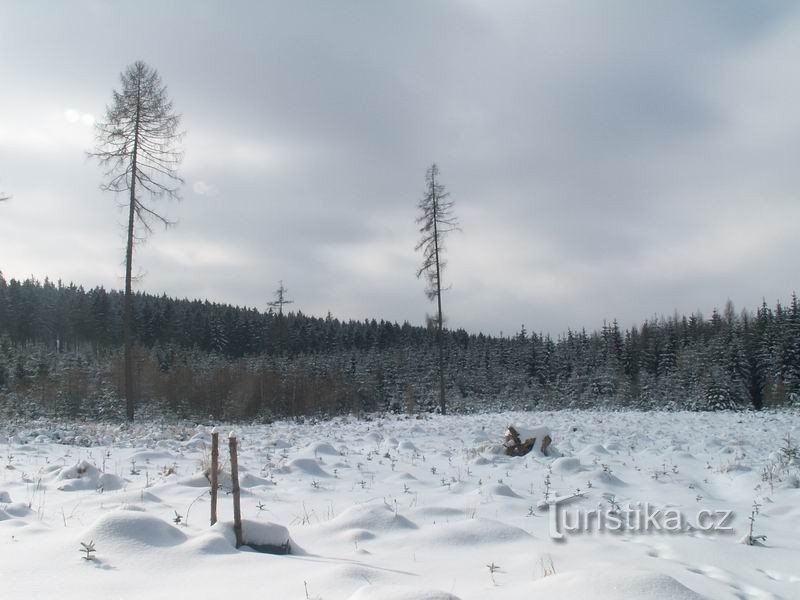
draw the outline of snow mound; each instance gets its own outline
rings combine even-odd
[[[113,474],[104,473],[99,478],[97,487],[107,491],[113,491],[121,489],[125,487],[126,481],[120,477]]]
[[[296,472],[317,477],[323,477],[328,478],[333,476],[321,468],[317,460],[309,458],[298,458],[289,462],[288,466],[291,472]]]
[[[407,586],[391,585],[365,585],[348,598],[348,600],[460,600],[457,596],[442,591],[425,588],[419,588]]]
[[[0,503],[11,503],[12,501],[9,492],[5,491],[0,491]]]
[[[362,505],[351,506],[339,515],[321,526],[326,529],[343,532],[351,529],[375,531],[409,530],[418,528],[416,524],[399,514],[395,514],[394,510],[385,505]]]
[[[338,456],[342,454],[329,443],[325,442],[317,442],[308,445],[305,449],[304,453],[314,456],[321,455]]]
[[[0,522],[9,520],[18,517],[23,517],[33,512],[26,504],[19,502],[6,505],[0,510]]]
[[[595,456],[602,455],[609,455],[611,454],[603,445],[599,444],[592,444],[583,448],[578,454]]]
[[[390,576],[381,570],[357,564],[346,564],[333,567],[316,576],[312,577],[309,583],[309,590],[326,590],[326,599],[331,591],[341,593],[335,597],[341,597],[363,586],[365,581],[375,584],[379,584],[384,581],[390,582]],[[311,598],[319,597],[312,594]]]
[[[271,486],[276,485],[272,481],[248,473],[244,475],[240,478],[240,487],[245,488],[250,488],[262,486]]]
[[[553,473],[561,475],[568,475],[578,473],[584,469],[579,458],[571,457],[561,457],[553,461],[552,466]]]
[[[195,554],[208,555],[234,554],[237,552],[235,548],[235,538],[233,543],[224,535],[219,531],[211,531],[193,538],[186,544],[185,549]]]
[[[397,473],[386,478],[386,481],[394,482],[397,481],[402,482],[413,481],[417,481],[417,478],[407,472],[403,472],[401,473]]]
[[[483,488],[483,491],[477,489],[477,493],[490,494],[490,495],[507,497],[510,498],[521,498],[521,496],[514,492],[508,485],[504,484],[492,484]]]
[[[210,432],[201,431],[192,436],[192,438],[188,441],[204,441],[210,444],[212,440],[212,436]]]
[[[187,537],[181,530],[137,507],[124,507],[103,515],[81,534],[81,541],[94,540],[99,546],[106,545],[162,547],[176,546],[186,541]]]
[[[580,571],[553,575],[526,586],[527,593],[531,597],[558,598],[562,600],[584,600],[588,598],[595,600],[626,600],[632,598],[639,598],[651,600],[702,600],[703,597],[680,583],[669,575],[643,571],[628,571],[621,569],[617,571],[608,570],[600,571]]]
[[[148,492],[141,490],[143,491],[131,492],[123,492],[114,496],[114,499],[118,499],[121,505],[133,505],[147,503],[152,503],[156,504],[163,503],[163,500],[158,496],[150,492]]]
[[[607,485],[619,487],[628,485],[626,483],[611,472],[605,471],[601,468],[595,470],[589,475],[589,479],[595,481],[599,481]]]
[[[346,542],[352,543],[360,541],[367,541],[375,539],[377,536],[371,531],[364,529],[350,529],[336,534],[338,538]]]
[[[209,479],[202,473],[198,473],[196,474],[179,478],[176,483],[179,485],[184,486],[198,488],[210,487]],[[224,485],[223,478],[224,473],[220,473],[218,476],[219,483]],[[230,476],[228,476],[227,482],[230,483]]]
[[[100,471],[92,464],[84,460],[83,460],[69,467],[64,467],[58,470],[56,477],[56,481],[75,480],[83,480],[81,479],[96,481],[99,479]]]
[[[125,481],[116,475],[102,473],[94,466],[84,460],[70,467],[66,467],[61,469],[56,477],[56,481],[64,482],[56,487],[62,491],[72,491],[93,490],[101,488],[107,491],[112,491],[120,489],[125,486]]]
[[[532,537],[529,533],[520,528],[490,519],[478,518],[451,523],[446,523],[436,526],[428,532],[425,543],[440,545],[474,547],[475,545],[504,543],[527,539]]]
[[[188,441],[184,444],[184,448],[188,450],[193,450],[204,451],[210,446],[210,442],[206,442],[205,440],[201,439],[196,439],[196,437]]]
[[[4,512],[11,517],[25,517],[33,512],[31,508],[26,504],[22,502],[15,502],[11,503],[4,507]]]
[[[416,445],[410,441],[406,440],[401,441],[398,447],[398,450],[403,451],[415,452],[419,450]]]
[[[444,506],[439,507],[435,506],[428,507],[422,507],[413,509],[413,514],[420,517],[437,519],[444,518],[457,518],[465,516],[465,511],[456,508]]]
[[[147,450],[140,450],[131,455],[130,460],[136,462],[139,466],[150,461],[166,461],[170,462],[175,460],[175,456],[171,453],[163,451]]]

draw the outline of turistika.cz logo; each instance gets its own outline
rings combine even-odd
[[[621,533],[683,533],[689,531],[700,531],[706,533],[735,533],[732,523],[735,512],[727,510],[714,510],[702,509],[697,512],[694,519],[690,520],[677,508],[659,509],[646,502],[631,504],[624,507],[598,507],[594,510],[570,509],[557,501],[549,503],[549,531],[552,539],[564,539],[567,534],[600,532]]]

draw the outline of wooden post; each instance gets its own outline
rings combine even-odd
[[[217,431],[212,432],[211,465],[210,481],[211,487],[211,507],[210,524],[213,526],[217,521],[217,509],[218,487],[218,472],[219,450],[219,435]]]
[[[234,518],[234,531],[236,539],[236,547],[238,548],[243,545],[242,532],[242,526],[240,506],[240,489],[238,475],[237,440],[233,432],[229,437],[229,446],[231,465],[232,491],[233,496]]]

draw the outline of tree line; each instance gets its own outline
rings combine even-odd
[[[157,70],[138,60],[123,71],[105,116],[96,126],[96,147],[89,153],[104,167],[102,190],[126,194],[128,214],[124,293],[30,280],[5,282],[0,273],[0,408],[10,414],[59,414],[88,417],[119,416],[132,420],[137,406],[195,416],[244,418],[383,410],[466,410],[540,406],[559,407],[612,406],[706,409],[763,407],[797,402],[800,385],[800,334],[796,296],[789,305],[736,314],[731,304],[706,319],[700,314],[653,319],[623,332],[615,321],[592,333],[570,331],[555,338],[522,330],[511,337],[495,337],[445,329],[442,304],[445,237],[459,226],[435,162],[426,173],[426,191],[418,205],[422,262],[416,276],[426,278],[428,299],[436,302],[436,313],[425,328],[382,321],[342,322],[330,315],[323,319],[282,311],[288,301],[282,281],[275,300],[278,313],[135,293],[132,284],[133,246],[157,224],[172,225],[144,199],[179,196],[182,180],[177,172],[182,158],[180,121]]]
[[[250,419],[383,411],[439,411],[439,338],[441,334],[448,406],[453,411],[585,407],[710,410],[760,408],[800,403],[800,308],[795,294],[787,306],[762,304],[756,311],[736,312],[730,302],[707,318],[700,314],[654,318],[623,331],[614,320],[595,331],[569,331],[556,337],[522,329],[512,336],[492,336],[428,327],[374,320],[352,321],[308,316],[299,311],[285,313],[139,293],[132,294],[132,353],[138,410],[200,418]],[[47,281],[4,279],[0,273],[0,414],[7,417],[45,415],[92,418],[122,418],[126,415],[124,353],[124,292]]]

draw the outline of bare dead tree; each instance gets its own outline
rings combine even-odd
[[[278,334],[279,352],[285,352],[286,330],[284,319],[283,310],[284,305],[291,304],[295,302],[286,298],[288,290],[284,285],[282,279],[279,283],[279,288],[274,292],[275,300],[266,304],[272,309],[277,308],[278,310]]]
[[[446,414],[444,371],[443,324],[442,301],[442,276],[446,263],[443,258],[445,247],[444,242],[446,234],[460,229],[457,219],[453,213],[454,202],[448,200],[449,194],[438,180],[439,174],[438,167],[434,162],[426,173],[426,193],[418,204],[419,214],[416,221],[420,226],[421,238],[414,250],[422,251],[423,259],[422,264],[416,273],[418,278],[424,275],[427,283],[426,294],[431,301],[437,300],[437,316],[435,320],[437,342],[440,391],[440,409],[442,414]]]
[[[268,306],[272,308],[277,308],[279,316],[283,315],[283,305],[294,303],[294,301],[286,299],[286,294],[288,293],[288,289],[284,285],[282,279],[279,283],[279,287],[274,293],[276,300],[267,303]]]
[[[126,267],[123,328],[125,351],[125,389],[127,418],[133,421],[135,406],[132,325],[132,262],[135,243],[151,234],[154,221],[168,227],[174,223],[144,203],[142,196],[179,198],[179,188],[183,181],[178,175],[177,169],[182,159],[182,153],[178,146],[183,134],[179,129],[180,116],[174,112],[172,103],[156,69],[138,60],[127,67],[120,77],[120,91],[114,90],[112,103],[107,107],[105,120],[96,124],[96,148],[89,155],[97,159],[105,171],[101,189],[117,193],[127,192],[128,223],[125,262]],[[135,228],[138,223],[144,228],[144,234],[137,236]]]

